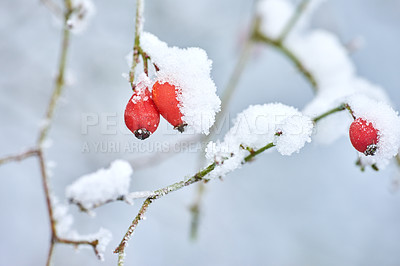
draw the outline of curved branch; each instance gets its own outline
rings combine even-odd
[[[126,233],[121,241],[119,245],[113,252],[119,254],[118,258],[119,262],[118,261],[119,265],[123,265],[122,261],[126,246],[129,240],[136,228],[140,220],[143,220],[145,214],[149,206],[153,201],[166,195],[172,192],[180,189],[200,181],[205,181],[204,177],[212,171],[213,171],[216,165],[215,163],[211,163],[208,167],[197,173],[189,179],[181,181],[160,189],[154,191],[154,195],[147,198],[142,205],[137,215],[129,227]]]
[[[265,35],[259,31],[256,31],[253,37],[256,41],[262,42],[266,44],[270,45],[278,50],[284,54],[289,60],[293,62],[296,67],[304,77],[308,80],[312,87],[315,93],[318,89],[318,85],[317,82],[315,78],[309,70],[305,67],[301,61],[289,48],[284,45],[281,41],[272,39]]]
[[[67,57],[68,51],[69,46],[70,32],[66,24],[72,12],[72,9],[68,8],[65,14],[64,25],[62,41],[61,53],[56,81],[54,89],[48,106],[44,120],[45,122],[44,126],[40,130],[38,141],[39,148],[43,143],[47,135],[50,128],[54,113],[56,105],[64,87],[64,80]],[[69,1],[66,1],[66,6],[70,5]]]

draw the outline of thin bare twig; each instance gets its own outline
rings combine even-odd
[[[50,100],[44,120],[44,125],[40,131],[38,141],[38,146],[40,147],[45,139],[50,128],[55,108],[62,91],[64,87],[64,80],[66,63],[68,51],[69,46],[70,32],[66,24],[69,17],[72,11],[73,10],[68,10],[65,14],[65,18],[64,25],[62,41],[61,53],[56,81],[54,89]]]
[[[13,155],[5,156],[7,157],[0,158],[0,165],[14,161],[20,161],[33,156],[37,156],[38,154],[38,149],[34,148],[21,153]]]
[[[102,259],[102,256],[97,248],[99,241],[98,239],[92,240],[94,241],[82,240],[73,240],[62,238],[58,238],[58,236],[55,240],[55,243],[66,244],[76,246],[76,247],[82,245],[88,245],[92,247],[94,252],[98,258],[98,259]]]
[[[114,252],[119,254],[119,259],[118,265],[123,265],[123,261],[122,261],[126,246],[130,238],[137,226],[140,220],[142,220],[149,206],[153,201],[166,195],[171,192],[175,191],[192,184],[204,180],[203,178],[215,168],[216,164],[213,163],[187,180],[181,181],[155,191],[153,196],[148,197],[144,202],[141,207],[138,214],[132,222],[118,247],[116,248]]]
[[[70,203],[77,205],[78,207],[82,212],[91,213],[91,211],[102,206],[113,202],[120,201],[126,202],[128,204],[132,205],[134,200],[137,199],[141,199],[156,195],[154,191],[139,191],[137,192],[133,192],[129,193],[126,195],[118,197],[114,199],[109,199],[100,203],[95,204],[89,208],[86,208],[83,203],[78,201],[74,199],[69,199]]]
[[[55,246],[55,242],[54,239],[51,239],[50,245],[47,258],[46,265],[46,266],[50,266],[51,264],[52,257],[54,250]]]
[[[346,104],[342,104],[337,107],[330,110],[314,118],[313,121],[315,123],[324,118],[334,113],[345,110],[347,105]]]
[[[38,154],[38,157],[42,179],[42,184],[44,191],[46,202],[47,209],[48,213],[49,223],[50,221],[51,233],[53,239],[57,234],[56,229],[56,222],[54,218],[53,210],[51,201],[50,190],[47,172],[46,169],[45,161],[42,150],[40,150]]]
[[[134,89],[135,70],[137,65],[139,62],[139,55],[141,54],[140,41],[140,34],[142,30],[142,26],[143,17],[142,19],[143,11],[143,0],[137,0],[136,3],[136,9],[135,30],[135,36],[133,50],[133,58],[131,69],[129,75],[129,82],[130,82],[133,89]]]

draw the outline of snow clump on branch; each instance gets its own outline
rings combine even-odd
[[[242,112],[236,117],[234,125],[225,136],[223,142],[209,142],[206,149],[206,158],[210,163],[215,162],[216,166],[211,175],[213,177],[223,176],[234,169],[239,168],[249,154],[271,143],[276,147],[277,151],[283,155],[289,155],[300,150],[304,146],[306,142],[310,142],[313,127],[313,123],[309,117],[303,115],[296,108],[278,103],[258,105],[252,105]]]
[[[131,176],[133,170],[128,162],[121,160],[117,160],[112,162],[110,167],[106,169],[100,169],[93,173],[82,176],[72,184],[66,188],[66,197],[72,202],[77,204],[82,208],[89,210],[110,201],[116,200],[121,197],[123,197],[128,194]]]

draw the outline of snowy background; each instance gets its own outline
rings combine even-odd
[[[190,216],[188,210],[194,198],[195,186],[172,194],[154,203],[147,214],[147,220],[141,223],[127,249],[126,265],[270,265],[274,266],[309,265],[400,265],[400,192],[393,193],[392,180],[400,175],[393,165],[378,173],[368,170],[363,174],[354,165],[357,155],[346,137],[327,147],[310,143],[298,154],[286,158],[275,152],[261,155],[256,161],[229,175],[223,182],[215,181],[207,185],[198,242],[189,242]],[[53,191],[63,200],[65,187],[82,175],[93,172],[118,158],[134,161],[136,165],[153,150],[155,143],[165,143],[181,138],[164,121],[154,136],[145,142],[138,141],[124,129],[123,111],[131,93],[128,83],[120,75],[128,70],[125,58],[133,43],[135,1],[97,1],[95,3],[97,12],[85,33],[72,36],[68,67],[73,84],[66,88],[57,110],[50,136],[54,144],[45,152],[48,160],[53,162]],[[61,33],[54,19],[38,1],[0,1],[0,119],[1,129],[0,150],[2,156],[33,146],[51,92],[58,59]],[[196,1],[172,0],[147,0],[145,29],[171,45],[202,47],[214,62],[212,75],[220,93],[223,89],[235,63],[251,15],[253,1],[244,0]],[[337,0],[324,3],[314,16],[313,25],[334,31],[344,43],[361,36],[366,44],[352,56],[359,74],[385,87],[398,111],[400,107],[399,42],[400,0]],[[32,158],[20,163],[13,163],[0,167],[0,265],[45,265],[50,234],[37,160]],[[231,104],[230,113],[232,117],[250,104],[260,104],[278,101],[301,109],[313,96],[308,84],[285,58],[273,50],[259,47],[244,74]],[[118,202],[98,209],[95,219],[79,212],[75,206],[70,206],[75,218],[75,229],[82,233],[92,233],[103,227],[112,230],[113,238],[107,249],[104,263],[98,262],[91,249],[81,250],[78,254],[69,246],[57,245],[54,258],[55,265],[116,265],[116,257],[112,252],[134,217],[141,201],[137,201],[134,207]],[[198,150],[192,149],[150,168],[134,169],[131,190],[146,190],[158,188],[194,173],[199,167]],[[93,114],[109,122],[111,131],[106,130],[102,121],[84,131],[81,118]],[[110,148],[110,143],[139,145],[143,152],[116,152]],[[101,144],[105,150],[95,150],[95,144]],[[89,151],[82,149],[89,144]]]

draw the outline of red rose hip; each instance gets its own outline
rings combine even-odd
[[[356,150],[363,153],[368,156],[368,155],[372,155],[376,154],[377,144],[379,140],[378,134],[378,130],[374,128],[373,124],[371,122],[367,122],[366,120],[361,118],[357,118],[357,119],[353,121],[350,127],[349,132],[350,139],[352,144]]]
[[[159,124],[160,119],[160,115],[156,106],[151,98],[151,94],[147,87],[138,88],[138,86],[135,90],[133,95],[128,102],[125,111],[124,117],[126,125],[130,131],[134,133],[137,138],[143,140],[149,137],[157,128]]]
[[[187,124],[183,122],[182,117],[183,116],[179,108],[180,103],[177,98],[178,93],[179,93],[176,87],[166,82],[165,83],[161,83],[158,81],[153,85],[152,94],[154,102],[158,109],[160,113],[169,123],[173,125],[176,130],[177,128],[180,132],[184,132],[184,128]]]

